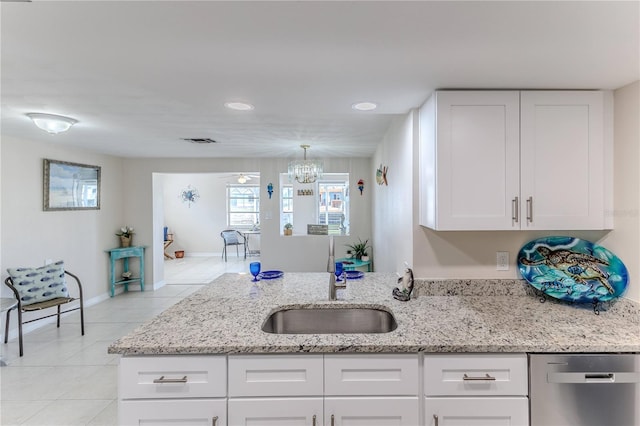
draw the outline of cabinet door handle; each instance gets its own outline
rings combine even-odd
[[[434,420],[434,426],[438,426],[439,424],[439,420],[438,416],[434,414],[433,416]]]
[[[335,419],[333,413],[331,416],[331,421],[330,425],[333,426],[335,426]]]
[[[216,426],[217,424],[218,416],[216,416],[212,418],[212,426]]]
[[[533,220],[533,198],[531,195],[527,200],[527,221],[531,223]]]
[[[463,376],[463,381],[494,381],[497,379],[496,378],[487,374],[484,376],[476,377],[472,377],[468,376],[466,373]]]
[[[312,420],[312,426],[316,426],[316,415],[313,415]]]
[[[187,383],[187,376],[183,376],[182,378],[172,378],[174,379],[169,378],[165,378],[165,376],[161,376],[160,378],[156,379],[153,380],[153,383],[158,384],[170,384],[183,383]]]
[[[519,198],[517,195],[512,201],[512,219],[514,223],[518,223],[519,221]]]

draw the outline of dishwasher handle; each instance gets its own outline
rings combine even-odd
[[[556,373],[547,373],[547,382],[550,383],[569,384],[618,383],[640,383],[640,372],[617,372],[611,373],[607,372],[603,373],[597,372],[578,372],[564,373],[556,372]]]

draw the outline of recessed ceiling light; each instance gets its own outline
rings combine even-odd
[[[249,111],[254,109],[255,107],[251,104],[243,102],[225,102],[224,106],[229,109],[241,111]]]
[[[360,102],[353,104],[352,107],[354,110],[363,111],[369,111],[374,110],[377,108],[377,104],[372,102]]]

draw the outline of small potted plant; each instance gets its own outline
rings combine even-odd
[[[116,233],[115,235],[120,237],[121,247],[127,247],[131,246],[133,231],[135,230],[127,225],[126,225],[120,228],[120,232]]]
[[[369,260],[368,255],[368,249],[372,248],[368,243],[368,239],[363,241],[359,238],[357,243],[349,244],[345,245],[348,247],[347,253],[359,260],[365,261]]]
[[[291,223],[287,223],[284,225],[284,229],[283,232],[285,236],[289,236],[292,235],[292,230],[293,226]]]

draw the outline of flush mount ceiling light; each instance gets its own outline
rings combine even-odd
[[[352,105],[352,109],[359,111],[371,111],[376,109],[377,108],[377,104],[372,102],[357,102],[359,103],[355,103]]]
[[[28,113],[27,116],[41,129],[50,133],[55,134],[67,131],[70,127],[78,122],[77,120],[68,117],[51,114],[39,113]]]
[[[254,109],[255,107],[251,104],[243,102],[226,102],[224,105],[226,108],[239,111],[249,111]]]
[[[247,182],[250,178],[246,177],[244,174],[240,174],[240,175],[237,180],[239,182],[237,183],[243,184]]]
[[[318,160],[307,160],[306,152],[310,145],[300,145],[300,147],[304,149],[304,160],[296,160],[289,162],[288,171],[289,180],[291,181],[295,180],[300,183],[314,183],[317,179],[322,177],[323,171],[323,163]]]

